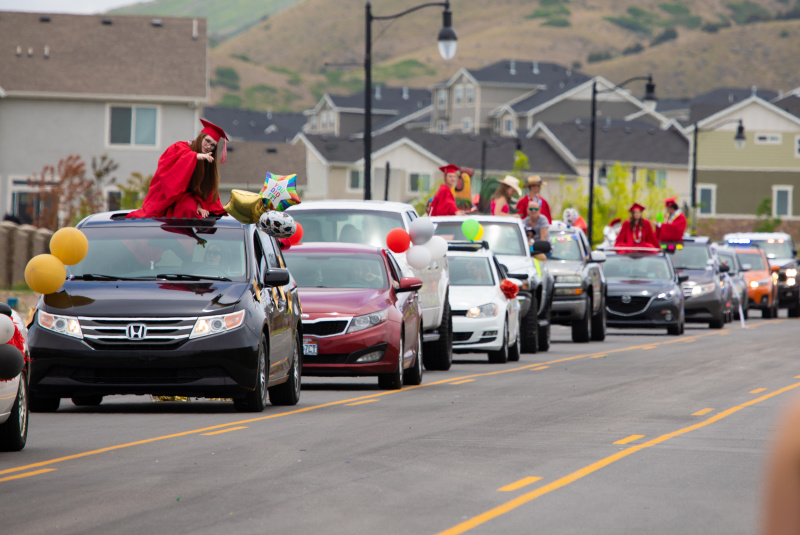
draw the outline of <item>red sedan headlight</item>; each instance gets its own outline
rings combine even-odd
[[[389,308],[380,311],[368,314],[354,317],[351,322],[347,330],[347,334],[356,332],[378,325],[387,321]]]

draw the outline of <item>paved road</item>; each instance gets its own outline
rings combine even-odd
[[[568,344],[568,329],[555,327],[553,349],[502,365],[488,364],[484,355],[462,355],[448,372],[426,372],[422,386],[381,392],[373,379],[305,379],[300,405],[289,408],[269,408],[259,415],[242,415],[222,401],[154,402],[142,397],[112,397],[95,409],[77,408],[66,402],[56,414],[32,414],[28,446],[22,453],[0,454],[0,516],[4,534],[280,533],[285,534],[405,534],[468,533],[487,534],[754,533],[757,528],[765,452],[781,407],[800,394],[797,321],[752,319],[745,330],[736,323],[718,331],[691,325],[683,337],[612,330],[604,343]]]

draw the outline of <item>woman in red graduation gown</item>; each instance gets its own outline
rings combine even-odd
[[[204,128],[193,142],[180,141],[170,146],[159,159],[158,166],[141,209],[128,214],[127,218],[205,218],[212,214],[221,215],[226,212],[220,202],[218,190],[219,184],[219,176],[216,159],[218,144],[222,138],[228,139],[223,130],[212,123],[201,119]],[[224,140],[220,163],[225,163],[227,153]]]
[[[430,207],[429,216],[459,215],[464,213],[457,208],[453,190],[459,178],[459,169],[457,165],[449,164],[440,168],[444,175],[444,182],[439,188],[431,203]]]
[[[649,221],[645,220],[642,216],[642,212],[646,209],[642,205],[635,203],[629,210],[631,216],[629,220],[624,221],[615,242],[616,247],[624,246],[650,248],[660,249],[660,245],[658,240]]]

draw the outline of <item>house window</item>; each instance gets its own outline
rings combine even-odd
[[[762,133],[757,133],[755,136],[755,143],[761,145],[780,145],[782,141],[782,137],[780,134]]]
[[[438,108],[446,108],[447,104],[447,90],[445,89],[439,89],[437,95],[437,104]]]
[[[788,217],[792,216],[792,208],[793,186],[787,185],[773,185],[772,188],[773,196],[772,200],[773,214],[774,217]]]
[[[430,181],[431,177],[430,174],[420,173],[410,173],[409,192],[414,193],[423,193],[427,192],[430,188]]]
[[[356,191],[363,190],[364,184],[364,176],[363,171],[359,170],[350,170],[348,185],[348,189]]]
[[[465,132],[471,132],[472,130],[472,122],[470,118],[464,118],[462,122],[462,130]]]
[[[716,214],[716,184],[700,184],[697,188],[697,197],[699,204],[699,215],[711,216]]]
[[[665,188],[666,186],[667,172],[664,170],[656,170],[655,173],[655,183],[656,187],[661,188]]]
[[[466,95],[466,103],[471,105],[474,101],[474,87],[472,86],[467,86],[465,91]]]
[[[442,134],[446,132],[446,123],[443,121],[439,121],[437,127],[437,131]]]
[[[454,89],[454,105],[459,106],[462,104],[463,98],[463,90],[462,86],[456,86]]]
[[[317,117],[315,116],[311,116],[310,121],[310,132],[314,132],[316,131],[317,123]]]
[[[109,211],[116,211],[121,209],[122,193],[121,191],[108,191],[106,197],[106,209]]]
[[[110,125],[109,136],[109,141],[111,145],[156,146],[157,118],[157,108],[153,107],[133,106],[111,106],[109,110]]]
[[[795,136],[794,145],[794,154],[795,158],[800,158],[800,135],[796,135],[798,136]]]
[[[504,133],[511,133],[515,130],[514,127],[514,122],[513,118],[508,117],[504,119],[503,128]]]

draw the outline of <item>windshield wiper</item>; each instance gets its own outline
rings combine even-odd
[[[124,277],[102,274],[90,274],[76,275],[72,275],[69,280],[92,280],[115,281],[121,280],[126,281],[153,280],[153,277]]]
[[[155,277],[170,280],[176,280],[199,281],[204,280],[227,281],[231,281],[231,279],[226,277],[212,276],[195,275],[187,274],[159,274]]]

